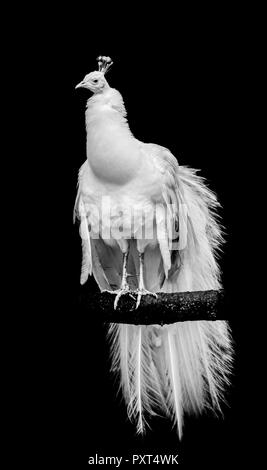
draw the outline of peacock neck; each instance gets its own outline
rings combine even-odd
[[[140,157],[137,142],[131,133],[125,116],[126,112],[122,113],[117,109],[122,109],[123,101],[118,99],[118,96],[113,96],[111,101],[110,96],[102,97],[94,97],[88,102],[86,114],[87,140],[87,156],[88,162],[92,170],[97,177],[102,180],[117,184],[121,184],[125,183],[131,179],[138,169],[140,164]]]

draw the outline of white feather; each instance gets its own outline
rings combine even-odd
[[[79,213],[81,221],[80,222],[80,234],[82,241],[82,261],[81,276],[80,281],[83,285],[87,280],[88,276],[92,274],[92,260],[91,243],[90,236],[88,228],[88,223],[84,204],[82,198],[80,198],[79,205]]]
[[[165,276],[168,277],[168,272],[171,267],[171,259],[169,246],[168,239],[168,235],[167,231],[166,220],[167,220],[165,211],[161,205],[157,205],[155,211],[156,226],[157,232],[157,237],[163,261],[164,267]]]
[[[175,338],[172,331],[172,327],[168,327],[164,336],[165,351],[166,357],[166,370],[168,381],[166,385],[167,397],[166,396],[168,406],[173,416],[174,421],[177,423],[178,434],[181,439],[182,434],[183,414],[183,405],[182,407],[183,399],[181,377],[180,375],[182,371],[181,366],[179,363],[179,355],[177,349],[175,345]]]

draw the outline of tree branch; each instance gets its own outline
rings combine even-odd
[[[111,323],[123,323],[139,325],[160,324],[160,325],[169,324],[177,322],[205,320],[211,321],[220,320],[226,320],[226,304],[225,295],[223,290],[210,290],[206,291],[199,291],[175,293],[159,293],[157,299],[149,295],[142,297],[141,303],[137,311],[135,308],[135,300],[128,295],[124,295],[120,298],[117,310],[114,310],[114,295],[106,292],[93,294],[87,293],[82,302],[90,314],[100,314],[103,321]]]

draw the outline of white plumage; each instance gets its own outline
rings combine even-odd
[[[159,292],[172,292],[216,289],[220,287],[220,273],[216,258],[216,252],[222,239],[220,227],[216,220],[217,199],[193,169],[180,166],[169,150],[158,145],[143,143],[133,137],[128,125],[123,100],[119,92],[109,86],[104,76],[110,60],[106,58],[99,58],[100,71],[91,73],[78,85],[90,89],[95,94],[88,100],[86,114],[87,144],[87,159],[80,169],[79,186],[75,207],[80,223],[83,251],[81,283],[86,282],[88,275],[93,274],[101,291],[107,290],[116,292],[115,307],[121,296],[134,290],[138,293],[138,305],[143,295]],[[220,403],[229,373],[231,358],[231,345],[227,322],[194,321],[164,326],[141,326],[112,324],[109,331],[111,346],[113,370],[120,374],[121,387],[128,409],[129,418],[136,422],[138,432],[144,432],[149,417],[155,413],[164,413],[173,418],[181,438],[184,413],[197,413],[209,408],[220,411]],[[146,237],[145,229],[152,230],[153,237]],[[179,240],[173,238],[177,227]],[[111,237],[102,236],[110,231]]]

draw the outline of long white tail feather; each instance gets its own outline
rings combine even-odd
[[[131,373],[132,381],[133,388],[131,398],[129,403],[128,408],[129,415],[135,417],[137,420],[137,433],[143,433],[145,428],[145,420],[143,414],[144,409],[146,408],[147,400],[147,396],[145,396],[146,389],[145,388],[145,381],[146,377],[144,374],[143,366],[142,335],[142,326],[138,326],[135,330],[134,335],[134,345],[131,357],[129,363]]]
[[[157,326],[139,327],[138,346],[130,346],[129,373],[127,378],[127,362],[122,361],[123,365],[120,370],[122,383],[127,382],[130,395],[128,410],[130,418],[136,416],[138,432],[144,432],[144,422],[141,417],[149,408],[162,410],[171,414],[177,426],[179,436],[182,437],[183,413],[199,413],[206,409],[221,412],[221,403],[225,388],[229,383],[229,374],[231,366],[231,341],[227,323],[222,321],[211,322],[205,321],[179,323],[162,327]],[[222,241],[221,229],[217,220],[216,209],[218,204],[216,197],[204,184],[203,179],[196,175],[196,171],[180,166],[177,176],[179,189],[178,196],[180,204],[187,204],[187,243],[185,248],[179,252],[180,263],[176,271],[160,286],[160,281],[157,291],[170,292],[215,289],[220,288],[220,272],[216,259],[216,255]],[[151,383],[156,391],[156,401],[151,391]],[[150,337],[156,336],[158,344],[154,344]],[[166,255],[168,249],[164,244],[161,248]],[[169,257],[165,256],[165,264],[169,267]],[[152,334],[141,334],[144,328]],[[115,327],[121,330],[128,327],[124,325]],[[164,231],[164,227],[159,222],[159,230]],[[127,355],[124,344],[123,357]],[[146,280],[149,281],[149,273],[146,273]],[[183,233],[185,230],[185,224],[183,219]],[[143,405],[139,402],[144,398]],[[151,355],[146,354],[150,349]],[[137,333],[132,333],[134,338]]]
[[[120,338],[119,336],[120,350],[120,365],[122,373],[121,375],[123,382],[122,381],[123,392],[127,403],[130,399],[131,395],[131,388],[129,372],[129,359],[130,343],[129,345],[130,339],[130,331],[131,326],[124,324],[120,328],[119,332]]]
[[[166,399],[168,407],[173,417],[174,422],[177,424],[178,435],[181,439],[182,434],[183,416],[183,407],[182,405],[183,401],[182,384],[181,377],[182,369],[180,364],[180,360],[177,349],[175,345],[175,340],[172,327],[168,327],[166,332],[164,340],[166,359],[166,370],[168,383],[167,384],[167,394]]]
[[[137,422],[137,433],[143,433],[148,423],[148,416],[162,412],[171,415],[181,438],[184,413],[199,413],[208,408],[220,412],[224,389],[228,385],[231,366],[231,340],[227,322],[194,321],[179,323],[162,327],[157,325],[141,326],[114,324],[110,325],[109,336],[111,347],[112,369],[119,373],[121,389],[126,402],[129,418]],[[220,288],[220,271],[216,259],[222,240],[222,232],[216,213],[218,203],[215,195],[206,187],[202,178],[196,175],[196,171],[188,168],[179,166],[176,177],[178,189],[176,195],[180,205],[185,203],[187,210],[187,225],[185,221],[185,214],[178,214],[182,240],[186,239],[186,245],[178,252],[177,263],[171,266],[169,247],[164,236],[160,237],[159,248],[148,249],[145,253],[145,281],[147,289],[157,292],[174,292],[216,289]],[[86,226],[87,220],[81,214],[81,232],[86,235],[85,240],[82,278],[84,282],[92,269],[101,290],[108,288],[114,289],[119,287],[121,258],[110,254],[108,246],[101,245],[101,252],[104,256],[104,261],[98,256],[96,240],[89,249]],[[162,213],[157,212],[157,230],[160,235],[167,233],[161,217]],[[133,267],[138,265],[138,256],[133,242],[130,252],[130,261]],[[110,266],[114,267],[112,272]]]

